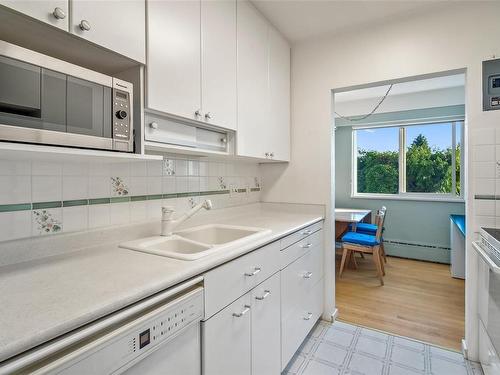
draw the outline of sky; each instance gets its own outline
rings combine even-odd
[[[357,131],[357,143],[358,149],[381,151],[399,151],[399,128],[394,127],[392,128],[366,129]],[[442,149],[451,147],[451,135],[452,131],[451,123],[445,123],[433,126],[426,125],[418,126],[407,126],[407,148],[411,143],[420,133],[426,136],[430,146]],[[457,127],[457,139],[460,140],[460,127]]]

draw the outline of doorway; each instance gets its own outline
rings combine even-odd
[[[336,269],[336,303],[340,320],[408,337],[455,350],[460,350],[465,326],[465,253],[456,221],[465,215],[464,147],[465,143],[465,72],[453,72],[373,84],[334,91],[335,151]],[[373,242],[363,243],[364,236],[373,236]],[[452,251],[454,255],[453,273],[450,266]],[[344,262],[341,275],[342,257]]]

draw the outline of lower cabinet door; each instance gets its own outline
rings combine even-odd
[[[202,367],[204,375],[251,375],[251,317],[252,299],[251,293],[248,293],[243,296],[216,314],[206,321],[202,323]]]
[[[296,352],[321,315],[323,304],[323,278],[316,283],[316,285],[303,297],[301,305],[287,313],[282,310],[281,331],[282,336],[281,351],[282,371]]]
[[[276,375],[281,373],[281,345],[280,322],[280,273],[278,272],[252,290],[252,361],[252,375]]]

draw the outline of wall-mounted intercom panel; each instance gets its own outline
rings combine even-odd
[[[483,110],[486,111],[492,110],[496,110],[500,109],[500,59],[493,60],[483,61],[482,65],[483,71]]]

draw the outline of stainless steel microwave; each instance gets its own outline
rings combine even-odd
[[[133,84],[60,60],[8,43],[0,40],[0,141],[19,142],[129,152],[134,151],[133,122]]]

